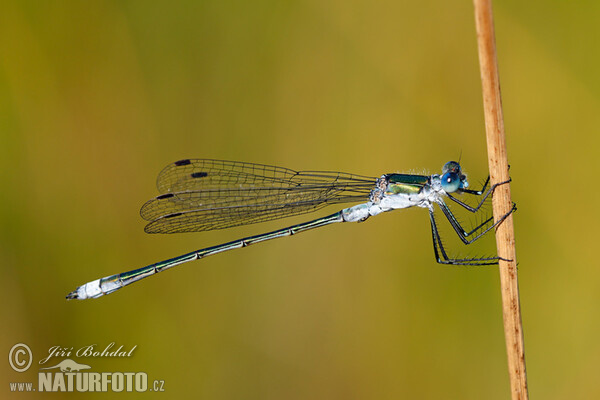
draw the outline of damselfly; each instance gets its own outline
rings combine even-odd
[[[443,166],[442,174],[422,175],[392,173],[373,178],[338,172],[298,171],[273,166],[239,162],[199,159],[186,159],[170,164],[158,175],[157,186],[161,195],[145,203],[141,209],[141,216],[149,222],[144,229],[149,233],[192,232],[214,230],[278,219],[315,211],[329,205],[353,202],[364,202],[327,216],[267,233],[252,236],[199,250],[138,269],[110,276],[86,283],[67,295],[67,299],[83,299],[100,297],[147,277],[186,262],[271,239],[293,235],[307,230],[339,222],[357,222],[387,211],[417,206],[428,209],[435,257],[438,263],[461,265],[495,265],[501,257],[467,258],[449,258],[442,242],[434,213],[434,205],[438,206],[462,242],[468,245],[480,238],[503,221],[515,210],[515,206],[495,222],[491,216],[482,218],[482,222],[468,230],[463,228],[443,199],[447,198],[472,213],[479,213],[485,201],[502,182],[489,187],[489,176],[481,190],[471,190],[458,162],[450,161]],[[474,207],[452,195],[456,193],[478,196],[479,203]]]

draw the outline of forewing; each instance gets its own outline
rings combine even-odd
[[[159,176],[157,184],[163,194],[147,202],[141,209],[141,216],[150,222],[144,230],[149,233],[167,233],[201,231],[220,229],[276,219],[311,212],[330,204],[366,201],[376,179],[335,172],[294,171],[286,168],[247,163],[213,160],[183,160],[167,166]]]
[[[157,179],[157,187],[160,193],[164,193],[219,188],[251,187],[256,186],[276,187],[287,184],[298,172],[286,168],[257,164],[232,161],[201,159],[185,159],[171,164],[162,170]]]

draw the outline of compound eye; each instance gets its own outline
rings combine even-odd
[[[443,175],[444,174],[448,172],[452,172],[455,173],[460,174],[461,170],[460,164],[457,162],[453,161],[449,161],[443,166],[442,171]]]
[[[461,183],[459,175],[453,172],[446,172],[441,178],[441,185],[445,192],[450,193],[454,192],[460,188]]]

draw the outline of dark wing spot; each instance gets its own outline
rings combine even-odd
[[[181,215],[184,213],[178,212],[180,213],[175,213],[166,215],[162,218],[168,219],[166,218],[173,218]]]
[[[176,167],[177,166],[183,166],[191,164],[191,161],[188,159],[183,159],[185,160],[181,160],[174,163]]]
[[[195,172],[191,174],[192,179],[193,178],[200,178],[208,176],[208,173],[206,172]]]
[[[169,194],[164,194],[157,197],[155,198],[158,200],[166,199],[167,198],[173,197],[175,196],[171,193],[167,193]]]

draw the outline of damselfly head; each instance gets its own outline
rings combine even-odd
[[[463,189],[468,187],[467,177],[463,174],[462,175],[461,167],[459,163],[455,161],[448,161],[443,167],[442,172],[441,183],[442,187],[447,193],[451,193],[456,191],[459,189]]]

